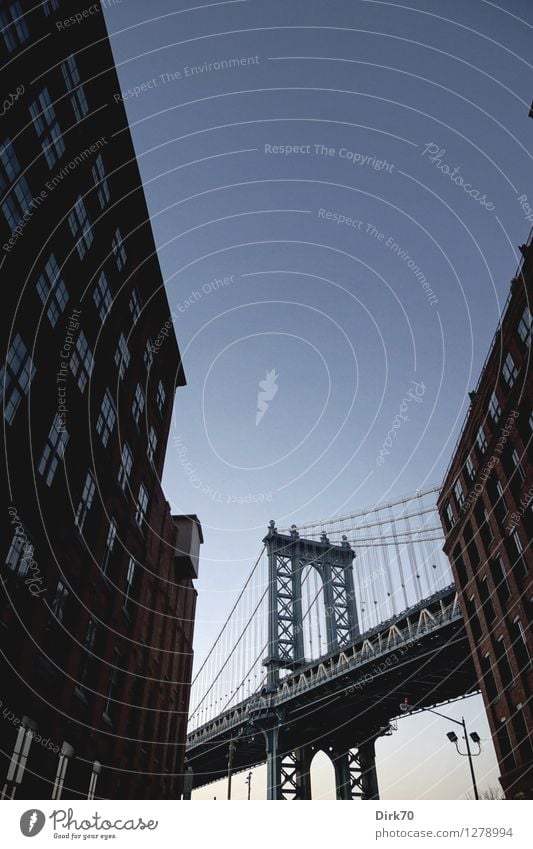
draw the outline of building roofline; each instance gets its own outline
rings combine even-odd
[[[195,523],[199,531],[200,543],[203,544],[204,542],[203,532],[201,522],[196,514],[172,514],[171,520],[188,519]]]
[[[501,331],[503,322],[505,318],[512,298],[514,293],[514,287],[512,284],[500,315],[498,324],[491,341],[487,354],[483,363],[477,383],[472,391],[476,395],[482,383]],[[445,486],[457,456],[458,450],[468,425],[473,407],[471,403],[464,418],[447,467],[443,477],[439,495],[437,501],[438,504],[444,494]],[[524,254],[519,262],[517,269],[512,279],[512,282],[519,278],[527,255]],[[533,243],[533,226],[530,230],[525,246],[532,249]]]

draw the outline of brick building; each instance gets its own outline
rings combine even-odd
[[[500,779],[507,798],[533,798],[533,706],[531,700],[533,684],[533,642],[531,631],[533,592],[532,512],[533,472],[531,461],[533,422],[531,348],[531,302],[533,295],[533,245],[531,235],[528,244],[521,246],[522,262],[511,284],[510,293],[476,388],[470,395],[471,404],[439,497],[438,506],[446,537],[444,549],[450,559],[459,593],[476,670],[485,704],[501,772]]]
[[[0,362],[3,437],[0,575],[0,785],[4,798],[180,798],[192,659],[192,641],[201,528],[196,516],[172,516],[160,485],[176,387],[185,382],[124,107],[112,95],[120,90],[101,9],[85,16],[86,5],[76,0],[35,3],[0,1],[0,50],[5,93],[0,141],[0,257],[5,325]]]

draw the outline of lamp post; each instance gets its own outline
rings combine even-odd
[[[476,732],[472,732],[470,736],[473,742],[479,746],[479,751],[473,755],[470,746],[469,738],[464,717],[461,717],[460,721],[432,709],[428,708],[423,709],[445,719],[461,726],[463,730],[463,735],[466,745],[466,753],[461,752],[458,745],[459,739],[453,731],[447,733],[448,739],[455,744],[457,753],[468,758],[475,799],[479,801],[479,796],[474,770],[472,756],[478,756],[481,752],[480,736]],[[400,707],[401,713],[410,713],[415,707],[410,705],[406,697]]]
[[[233,773],[233,759],[236,748],[235,744],[233,740],[231,740],[229,745],[228,764],[228,777],[227,796],[227,800],[231,800],[232,775]]]
[[[251,788],[252,776],[252,772],[249,772],[246,781],[247,786],[248,784],[247,800],[249,801],[251,797]]]

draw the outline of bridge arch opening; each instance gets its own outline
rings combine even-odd
[[[309,564],[303,568],[301,577],[302,593],[302,617],[304,657],[308,660],[315,659],[327,653],[326,605],[322,577],[314,565]]]
[[[311,761],[310,770],[311,798],[314,800],[336,800],[336,790],[335,771],[333,763],[328,753],[321,749],[315,752]]]

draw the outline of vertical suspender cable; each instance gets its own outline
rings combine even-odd
[[[398,565],[398,569],[403,597],[404,605],[404,609],[409,608],[407,590],[404,572],[400,547],[398,541],[395,518],[391,507],[389,507],[389,511],[395,551]]]

